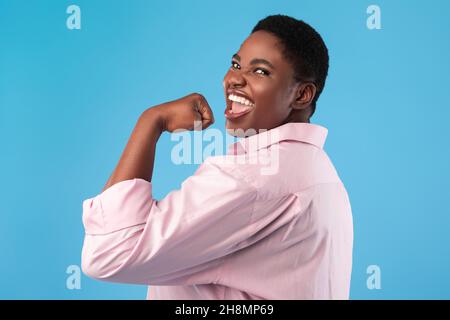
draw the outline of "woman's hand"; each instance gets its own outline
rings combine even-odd
[[[193,93],[179,99],[158,105],[145,111],[158,115],[156,116],[161,120],[161,124],[163,131],[173,132],[178,129],[191,130],[202,130],[214,123],[214,117],[211,108],[203,95],[197,93]],[[194,126],[194,121],[197,121],[195,128]]]

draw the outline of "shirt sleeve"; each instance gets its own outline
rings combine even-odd
[[[85,234],[82,252],[82,271],[92,278],[114,282],[154,285],[187,285],[201,282],[210,283],[217,280],[218,274],[213,272],[206,279],[207,270],[216,270],[221,258],[250,244],[246,239],[257,230],[258,221],[253,221],[254,204],[257,199],[257,189],[250,183],[220,168],[217,164],[211,163],[206,159],[192,176],[183,181],[180,189],[171,192],[161,200],[154,199],[152,195],[152,183],[142,179],[127,180],[115,184],[98,195],[83,202],[83,222]],[[203,274],[203,279],[196,278],[195,274]]]

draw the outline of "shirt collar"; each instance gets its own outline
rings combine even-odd
[[[327,135],[328,129],[318,124],[290,122],[274,128],[243,138],[236,142],[228,145],[227,154],[238,154],[247,153],[251,151],[256,151],[260,149],[265,148],[273,144],[286,140],[293,140],[308,143],[316,146],[319,148],[323,148]]]

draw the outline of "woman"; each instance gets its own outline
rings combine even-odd
[[[287,16],[273,15],[260,21],[232,59],[231,65],[223,80],[226,103],[226,128],[229,134],[242,138],[230,146],[226,155],[208,157],[191,177],[186,179],[179,190],[174,190],[161,200],[153,199],[151,182],[156,144],[161,132],[182,129],[196,130],[210,126],[215,120],[204,96],[195,93],[148,109],[139,118],[117,166],[100,194],[83,202],[83,220],[86,232],[82,255],[82,269],[88,276],[101,280],[149,285],[147,299],[348,299],[352,264],[353,229],[351,208],[346,190],[323,147],[328,129],[308,122],[324,85],[328,69],[328,51],[319,34],[306,23]],[[271,170],[265,170],[269,162]]]

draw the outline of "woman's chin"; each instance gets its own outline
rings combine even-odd
[[[235,124],[230,122],[231,121],[226,120],[226,122],[225,127],[229,135],[230,134],[232,136],[238,137],[239,133],[242,131],[243,131],[239,126]]]
[[[234,124],[228,124],[228,121],[225,126],[226,129],[229,135],[239,138],[245,137],[249,135],[253,135],[254,134],[254,130],[250,130],[245,126]]]

